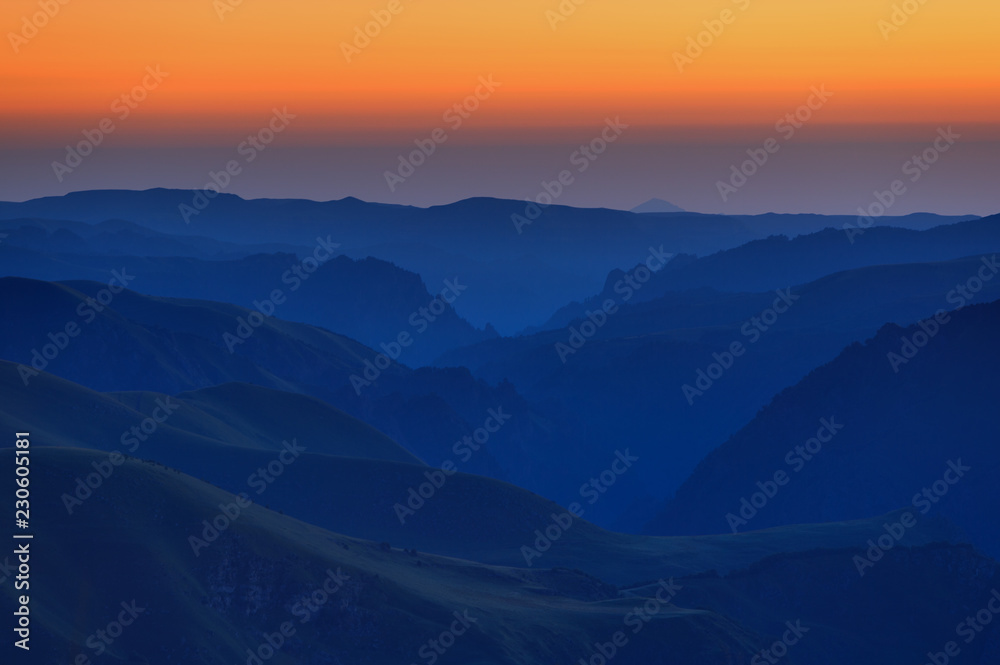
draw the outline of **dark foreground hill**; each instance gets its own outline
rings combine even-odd
[[[45,662],[68,662],[79,654],[109,662],[232,664],[264,657],[275,663],[420,663],[431,650],[446,644],[450,663],[549,663],[553,658],[567,662],[586,654],[589,646],[621,628],[632,603],[618,598],[614,588],[579,573],[503,569],[395,550],[333,534],[254,505],[241,504],[237,497],[155,464],[130,461],[120,467],[96,510],[67,516],[52,493],[101,457],[91,452],[52,449],[34,451],[39,515],[32,559],[33,656]],[[736,662],[747,662],[762,640],[712,612],[663,606],[651,627],[636,636],[624,662],[666,662],[660,654],[718,661],[727,653],[738,654]],[[12,598],[13,586],[4,587],[5,605]],[[106,627],[120,618],[125,627]]]
[[[864,578],[851,569],[852,550],[830,550],[770,559],[732,575],[653,580],[618,588],[576,571],[496,567],[397,549],[332,533],[265,509],[155,463],[127,460],[89,510],[67,515],[57,499],[59,489],[103,460],[103,455],[83,450],[39,448],[31,450],[38,517],[31,546],[32,655],[42,662],[64,662],[82,655],[94,662],[171,663],[373,663],[425,662],[527,665],[573,662],[606,653],[622,664],[708,663],[750,665],[781,641],[789,664],[853,662],[862,665],[909,663],[954,638],[955,619],[987,603],[997,566],[963,546],[929,546],[892,551]],[[962,649],[969,662],[987,663],[997,656],[995,624]],[[6,603],[14,600],[10,583],[0,588]],[[2,452],[6,464],[13,464],[13,450]],[[868,621],[879,630],[853,630]]]

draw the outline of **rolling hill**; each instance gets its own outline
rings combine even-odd
[[[432,640],[451,630],[447,659],[465,663],[548,663],[552,659],[568,661],[620,627],[632,603],[618,599],[614,588],[579,573],[503,569],[397,550],[333,534],[251,504],[239,504],[237,497],[158,465],[131,460],[120,466],[97,511],[69,516],[59,507],[56,491],[101,458],[83,450],[41,449],[32,452],[37,464],[38,512],[49,517],[38,522],[32,560],[33,656],[56,663],[81,654],[108,662],[169,663],[194,662],[214,664],[245,662],[255,654],[276,663],[362,662],[385,663],[417,661]],[[637,635],[623,662],[654,662],[664,651],[691,658],[740,654],[735,662],[747,662],[761,640],[713,612],[662,606],[650,628]],[[123,615],[128,623],[122,631],[106,627]],[[114,637],[109,643],[95,635],[101,628]],[[219,523],[221,531],[207,531],[206,520]],[[5,584],[0,590],[8,598],[14,587]]]
[[[615,663],[709,662],[747,665],[792,626],[802,644],[784,659],[788,663],[906,664],[947,633],[955,615],[988,600],[996,565],[963,546],[933,545],[892,551],[867,577],[845,577],[854,550],[820,550],[768,559],[722,577],[712,574],[639,583],[619,588],[575,570],[497,567],[394,548],[333,533],[265,509],[155,463],[126,460],[91,511],[67,515],[57,500],[59,490],[103,459],[93,451],[42,447],[31,450],[39,515],[31,548],[34,656],[56,662],[82,654],[109,662],[156,663],[195,662],[210,663],[255,662],[253,657],[278,663],[363,662],[377,665],[422,660],[435,649],[442,662],[527,665],[588,659],[617,640]],[[996,626],[965,652],[982,663],[995,655]],[[914,577],[948,589],[937,601],[924,597],[910,582]],[[867,619],[877,622],[880,633],[858,632],[845,641],[844,633]],[[10,598],[14,587],[4,584],[0,594]],[[10,464],[13,450],[0,453]]]
[[[570,419],[546,415],[520,397],[511,385],[489,386],[465,371],[430,369],[414,371],[396,363],[374,373],[379,353],[354,341],[319,328],[271,317],[262,321],[242,343],[229,345],[226,335],[237,335],[240,323],[253,317],[249,310],[222,303],[149,297],[123,290],[98,311],[87,302],[108,289],[106,285],[95,283],[56,284],[13,278],[0,279],[0,315],[20,323],[0,330],[0,356],[29,368],[21,371],[30,383],[36,367],[101,391],[150,391],[172,394],[229,383],[248,383],[316,397],[376,427],[422,459],[436,465],[455,457],[454,445],[482,427],[491,410],[502,409],[508,421],[464,463],[464,470],[507,478],[508,470],[521,469],[521,478],[544,477],[545,468],[520,461],[549,454],[551,439],[571,436],[574,430]],[[51,335],[66,346],[49,359],[39,356],[52,342]],[[70,323],[77,333],[72,339],[59,337]],[[352,383],[353,376],[367,385]]]
[[[772,555],[821,547],[838,548],[857,546],[882,533],[883,517],[847,524],[801,526],[746,534],[687,538],[660,538],[611,533],[586,521],[592,504],[579,496],[577,515],[548,548],[540,544],[539,557],[524,551],[568,509],[513,485],[463,472],[446,474],[423,465],[366,425],[310,399],[249,386],[228,385],[173,397],[149,393],[101,394],[50,375],[41,375],[27,387],[20,385],[12,364],[0,362],[0,425],[12,431],[32,431],[37,446],[104,450],[102,480],[90,478],[91,491],[74,480],[57,489],[60,511],[77,516],[98,513],[118,483],[118,470],[108,466],[112,454],[159,462],[235,494],[247,493],[254,501],[314,525],[343,534],[412,549],[503,566],[574,568],[618,585],[663,575],[693,575],[713,570],[725,573]],[[909,536],[908,545],[957,539],[957,532],[943,520],[926,520]],[[172,410],[151,432],[141,424],[157,418],[156,409]],[[303,413],[322,419],[318,422],[303,418]]]

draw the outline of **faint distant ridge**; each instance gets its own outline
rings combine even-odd
[[[682,213],[687,211],[665,200],[657,198],[653,198],[639,206],[632,209],[631,212],[636,213]]]

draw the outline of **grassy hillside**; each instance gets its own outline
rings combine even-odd
[[[319,400],[308,396],[238,383],[230,383],[199,390],[181,393],[172,400],[181,406],[170,418],[170,426],[197,432],[231,445],[268,450],[281,450],[283,441],[294,438],[309,443],[309,451],[318,454],[386,460],[421,465],[421,461],[394,441],[374,428]],[[153,393],[110,393],[109,396],[143,414],[150,415],[164,396]]]
[[[400,450],[372,429],[315,402],[306,404],[338,427],[327,429],[298,416],[298,410],[266,409],[260,401],[231,399],[233,395],[252,395],[279,407],[309,399],[246,386],[226,386],[175,399],[181,407],[132,451],[122,445],[121,435],[145,419],[161,396],[130,393],[121,401],[45,374],[26,388],[17,384],[11,363],[0,363],[0,426],[15,431],[33,431],[38,446],[64,446],[114,451],[165,464],[234,493],[247,492],[254,501],[321,527],[352,536],[491,564],[527,567],[523,547],[536,547],[537,531],[545,531],[567,509],[516,486],[466,473],[438,477],[441,487],[400,522],[397,504],[408,505],[411,489],[429,489],[431,468],[398,461]],[[588,521],[589,504],[581,499],[583,519],[574,519],[542,556],[531,559],[531,568],[565,567],[579,569],[618,585],[664,575],[687,575],[713,570],[727,572],[779,552],[858,545],[881,534],[883,520],[875,519],[855,523],[793,527],[732,536],[661,538],[620,534],[603,530]],[[262,486],[250,478],[280,458],[281,441],[294,438],[306,451],[282,466],[279,474]],[[947,524],[929,519],[910,535],[912,545],[954,538],[956,534]],[[206,392],[215,412],[210,414],[195,407],[206,402],[201,393]],[[73,513],[98,510],[97,505],[85,500]],[[59,489],[59,496],[75,493],[73,482]],[[116,473],[104,484],[113,488],[119,479]],[[104,485],[95,494],[104,499]]]
[[[28,386],[22,384],[17,365],[0,360],[0,393],[4,398],[0,419],[12,428],[29,428],[43,435],[43,445],[79,446],[157,459],[186,455],[203,455],[233,447],[262,451],[282,451],[284,442],[297,438],[313,454],[381,459],[421,465],[421,461],[377,430],[322,402],[306,396],[243,384],[229,384],[173,396],[149,392],[99,393],[47,373],[32,378]]]
[[[936,546],[896,551],[863,579],[856,575],[850,558],[859,548],[783,554],[719,578],[712,574],[665,579],[619,589],[580,571],[499,567],[394,548],[333,533],[252,504],[237,505],[237,497],[158,464],[128,459],[86,507],[68,516],[60,504],[59,493],[103,458],[92,450],[39,447],[31,451],[35,495],[32,552],[33,651],[39,662],[63,662],[83,652],[96,662],[92,636],[120,615],[123,601],[142,610],[100,657],[100,662],[241,664],[286,622],[286,638],[269,663],[399,663],[426,661],[420,649],[455,625],[456,616],[467,616],[469,627],[442,656],[441,663],[535,665],[578,662],[621,630],[627,639],[614,660],[626,664],[720,663],[751,665],[754,655],[780,635],[786,621],[800,621],[810,636],[783,661],[790,664],[852,662],[862,665],[907,664],[938,629],[945,636],[954,614],[979,601],[997,566],[964,547]],[[844,631],[870,618],[892,639],[843,638]],[[912,579],[935,580],[949,590],[921,603]],[[673,556],[714,556],[711,542],[690,540]],[[968,651],[988,655],[997,631]],[[330,575],[340,580],[327,595],[315,595]],[[13,587],[8,583],[0,588],[5,603],[12,602]],[[5,466],[12,464],[13,450],[3,449],[0,456]],[[217,524],[218,533],[206,533],[206,520]],[[675,590],[654,600],[664,585]]]
[[[253,505],[243,509],[218,538],[195,554],[188,539],[235,497],[159,465],[137,461],[125,462],[94,513],[67,516],[58,503],[58,490],[100,458],[90,451],[40,448],[33,451],[38,515],[33,565],[34,654],[53,663],[86,652],[85,638],[117,617],[121,603],[134,601],[144,611],[109,648],[101,662],[232,664],[247,661],[246,649],[255,649],[289,620],[295,630],[270,663],[370,663],[419,662],[419,648],[454,625],[454,612],[467,613],[471,628],[456,638],[443,663],[541,665],[589,656],[589,646],[619,631],[634,602],[619,599],[615,589],[579,573],[504,569],[390,549],[330,533]],[[634,637],[619,659],[622,663],[713,662],[747,663],[760,640],[715,613],[663,605],[646,628]],[[301,624],[295,605],[321,587],[329,569],[349,578]],[[1,458],[11,465],[12,450],[4,450]],[[7,584],[0,591],[9,600],[13,588]]]
[[[556,422],[519,396],[511,385],[493,387],[465,372],[434,369],[414,371],[395,361],[372,377],[379,353],[347,338],[317,327],[271,317],[264,320],[244,342],[231,347],[226,338],[238,334],[239,321],[252,318],[250,310],[223,303],[162,298],[122,290],[98,313],[87,301],[108,288],[92,281],[61,284],[7,277],[0,280],[0,314],[20,324],[0,329],[0,358],[28,365],[34,362],[48,371],[99,391],[152,391],[171,394],[235,382],[252,384],[314,396],[374,426],[420,458],[436,465],[453,456],[452,445],[481,427],[490,409],[502,408],[513,417],[467,464],[466,470],[507,479],[512,469],[538,470],[541,465],[521,463],[526,455],[550,449],[549,441],[573,436],[568,417]],[[36,355],[71,323],[79,333],[53,358],[43,363]],[[352,386],[351,377],[370,377],[371,385]],[[498,450],[508,451],[502,463],[492,454]]]

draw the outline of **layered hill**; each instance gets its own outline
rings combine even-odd
[[[506,335],[541,323],[565,303],[583,299],[601,288],[606,274],[618,267],[635,265],[652,246],[664,245],[667,252],[704,256],[776,234],[797,235],[857,223],[856,217],[826,217],[815,215],[776,215],[745,217],[693,214],[635,214],[623,211],[579,209],[554,205],[538,210],[521,201],[478,198],[425,209],[363,202],[353,198],[326,202],[295,200],[246,200],[226,194],[215,197],[207,207],[185,220],[180,206],[190,206],[198,192],[158,189],[143,191],[102,191],[82,192],[19,203],[0,203],[0,219],[69,220],[93,224],[124,219],[166,236],[162,246],[172,245],[186,257],[191,236],[206,236],[217,242],[268,246],[277,243],[310,249],[318,236],[332,235],[344,254],[361,260],[371,255],[420,274],[432,293],[443,280],[459,277],[470,286],[470,295],[454,304],[457,311],[481,330],[491,323]],[[918,228],[964,221],[973,217],[918,216],[882,218],[879,225]],[[134,243],[128,253],[140,256],[161,256],[162,252]],[[44,275],[19,273],[44,279],[93,278],[88,275]],[[91,242],[97,254],[107,254],[99,242]],[[119,240],[109,240],[108,245],[122,245]]]
[[[244,339],[239,337],[240,321],[251,321],[252,311],[223,303],[157,298],[122,290],[97,309],[88,302],[108,290],[106,284],[89,283],[57,284],[9,278],[0,280],[0,315],[20,323],[0,330],[0,356],[20,364],[21,380],[31,382],[35,371],[48,371],[100,391],[146,390],[171,394],[229,383],[248,383],[316,397],[378,428],[433,466],[454,459],[466,471],[507,478],[510,472],[540,488],[551,476],[544,465],[530,461],[554,454],[550,441],[574,435],[572,420],[539,412],[509,385],[490,386],[463,370],[428,369],[413,371],[395,362],[385,367],[377,351],[317,327],[267,317]],[[476,444],[475,455],[469,455],[465,443],[457,453],[454,447],[481,429],[499,408],[505,422],[497,429]],[[576,474],[573,468],[558,468],[553,473]],[[76,335],[70,339],[64,330],[72,323]]]
[[[478,330],[456,314],[451,304],[467,297],[468,283],[457,273],[437,283],[424,283],[420,276],[378,259],[354,260],[335,252],[324,237],[319,245],[314,238],[304,256],[285,253],[256,255],[230,260],[210,260],[182,257],[72,254],[25,249],[11,245],[0,245],[0,274],[50,281],[87,280],[106,283],[116,271],[129,277],[129,287],[150,295],[226,302],[287,320],[307,323],[338,332],[373,347],[396,343],[404,332],[410,337],[400,361],[412,366],[422,365],[449,349],[495,337],[493,329]]]
[[[265,509],[155,463],[126,460],[89,509],[67,516],[57,497],[60,489],[104,459],[93,451],[40,447],[32,450],[38,512],[32,558],[33,657],[58,661],[83,655],[113,662],[162,663],[185,662],[224,663],[264,660],[277,663],[362,662],[381,664],[424,661],[433,652],[444,662],[507,664],[574,662],[604,651],[616,640],[615,661],[626,664],[688,662],[749,664],[792,627],[798,631],[785,663],[908,663],[947,636],[956,616],[987,601],[997,565],[963,546],[933,545],[892,551],[866,577],[848,575],[856,548],[783,555],[728,574],[662,579],[619,588],[577,571],[499,567],[394,548],[333,533]],[[996,628],[992,626],[964,652],[977,663],[996,656]],[[934,601],[910,583],[915,577],[949,590]],[[858,631],[843,637],[868,616],[885,632]],[[3,585],[0,594],[10,599],[14,588]],[[123,630],[107,629],[123,616]],[[853,605],[864,611],[838,612]],[[1,453],[12,464],[12,449]]]
[[[1000,457],[993,442],[996,425],[996,378],[1000,365],[995,333],[1000,325],[1000,302],[967,307],[913,327],[886,326],[867,343],[852,345],[831,362],[815,370],[797,384],[782,392],[745,427],[707,456],[647,530],[664,535],[730,532],[729,514],[739,515],[742,499],[760,491],[756,484],[772,482],[776,472],[785,472],[791,480],[759,510],[739,528],[762,528],[776,525],[861,518],[910,504],[922,513],[942,513],[964,528],[974,543],[993,555],[1000,553],[1000,536],[992,523],[982,521],[982,507],[998,502],[995,479],[1000,467]],[[836,418],[837,433],[827,444],[814,440],[822,419]]]
[[[411,549],[498,565],[534,568],[564,567],[582,570],[617,585],[664,575],[692,575],[714,570],[725,573],[771,555],[820,547],[841,548],[861,545],[882,533],[885,517],[849,524],[804,526],[749,534],[672,539],[618,534],[601,529],[587,520],[593,504],[581,497],[570,518],[567,509],[519,487],[480,476],[430,469],[360,422],[304,397],[248,386],[230,385],[171,397],[149,393],[101,394],[49,375],[41,375],[27,387],[20,385],[10,363],[0,363],[0,425],[11,431],[31,431],[35,447],[67,447],[104,451],[104,456],[82,478],[103,469],[103,479],[73,480],[55,489],[62,513],[93,515],[112,497],[119,479],[112,455],[156,461],[296,518],[339,533]],[[908,544],[955,540],[959,534],[943,520],[926,520],[909,537]],[[538,538],[555,527],[559,533],[549,544]]]
[[[359,662],[384,663],[420,661],[450,629],[447,658],[454,663],[542,663],[579,658],[590,645],[621,628],[632,603],[617,598],[615,588],[579,573],[506,569],[396,550],[337,535],[253,505],[240,504],[235,496],[158,465],[136,461],[123,463],[93,511],[67,515],[57,500],[57,490],[101,459],[96,453],[80,450],[35,450],[38,513],[50,517],[38,520],[32,560],[33,657],[54,662],[82,655],[114,662],[165,663],[234,663],[264,657],[274,663]],[[651,627],[636,637],[621,662],[656,662],[667,651],[688,658],[736,656],[736,662],[748,662],[761,639],[713,612],[666,606],[656,612]],[[124,615],[124,630],[108,630],[106,626]],[[101,629],[115,637],[109,642],[96,636]],[[14,587],[5,584],[0,592],[9,599]],[[11,464],[12,450],[2,456]],[[215,522],[220,530],[206,531]]]
[[[220,241],[202,236],[181,236],[155,231],[135,223],[118,219],[110,219],[96,223],[56,219],[0,219],[0,232],[7,234],[3,241],[11,246],[34,251],[78,255],[132,256],[151,257],[185,257],[218,260],[231,260],[263,253],[304,253],[308,248],[277,243],[253,244]]]
[[[654,300],[670,293],[704,289],[735,293],[767,291],[811,282],[832,274],[873,266],[947,261],[1000,250],[1000,214],[990,217],[937,226],[920,230],[879,226],[859,228],[856,219],[848,222],[848,229],[836,227],[794,237],[775,235],[702,257],[679,256],[638,288],[632,289],[632,303]],[[561,328],[607,299],[621,299],[623,290],[619,283],[626,275],[626,267],[610,273],[601,292],[582,302],[569,304],[556,313],[542,328],[547,329]]]
[[[439,364],[469,366],[476,376],[490,382],[506,379],[533,402],[557,397],[587,425],[587,430],[597,441],[630,441],[633,452],[645,461],[636,470],[644,488],[626,499],[618,488],[606,498],[626,520],[639,516],[631,504],[650,505],[641,495],[667,498],[678,488],[704,456],[751,420],[778,392],[799,382],[812,370],[836,357],[846,346],[873,336],[887,321],[905,325],[965,302],[985,303],[1000,299],[1000,279],[972,282],[980,289],[973,293],[966,287],[986,266],[982,255],[938,263],[876,266],[837,273],[806,284],[761,294],[732,294],[706,290],[670,294],[649,302],[617,301],[616,310],[575,321],[564,329],[482,344],[444,356]],[[641,528],[641,524],[625,520],[616,527],[627,530]],[[730,355],[735,343],[740,356]]]

